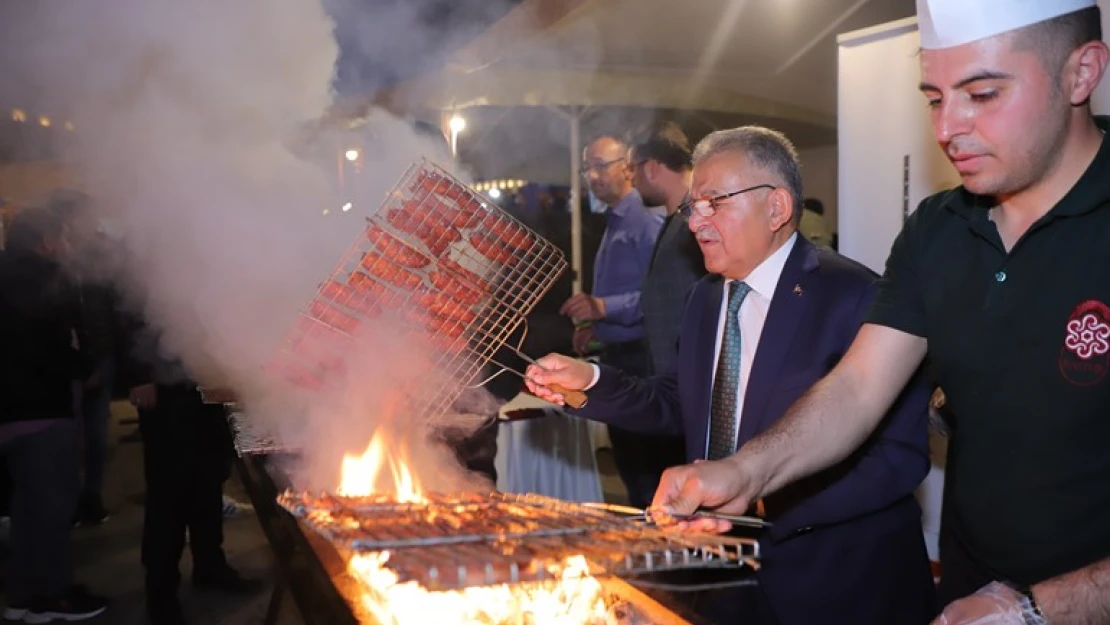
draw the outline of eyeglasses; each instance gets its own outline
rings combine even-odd
[[[581,169],[581,175],[586,177],[589,173],[594,172],[599,174],[603,172],[614,164],[627,160],[627,157],[620,157],[612,160],[594,164],[583,163]]]
[[[711,217],[722,208],[721,203],[732,197],[752,191],[765,188],[773,190],[779,188],[770,184],[761,184],[733,192],[709,198],[694,199],[690,199],[679,206],[678,211],[683,217],[689,218],[693,212],[702,217]]]

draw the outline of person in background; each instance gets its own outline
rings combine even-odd
[[[824,205],[819,199],[810,197],[805,199],[803,203],[803,209],[799,230],[810,241],[817,245],[831,246],[832,239],[828,225],[826,221]]]
[[[655,502],[681,514],[702,507],[734,512],[802,477],[842,460],[868,439],[890,404],[928,353],[952,423],[943,506],[940,595],[946,606],[937,625],[1085,625],[1110,622],[1110,417],[1110,261],[1107,243],[1110,238],[1110,118],[1092,115],[1091,100],[1110,62],[1110,50],[1102,40],[1102,17],[1095,0],[917,0],[923,92],[938,143],[961,177],[962,186],[927,197],[912,213],[893,244],[876,300],[855,342],[833,370],[801,398],[775,426],[723,461],[678,468],[664,479]]]
[[[559,402],[562,398],[537,385],[552,383],[589,393],[588,405],[572,414],[649,432],[686,433],[688,460],[719,460],[777,420],[794,399],[831,368],[851,342],[874,291],[878,277],[859,264],[814,245],[797,233],[801,201],[801,176],[794,146],[781,134],[762,127],[745,127],[710,133],[695,149],[689,228],[696,232],[710,275],[692,290],[681,325],[676,359],[666,374],[645,378],[559,356],[546,356],[526,371],[530,387],[542,397]],[[922,378],[886,416],[882,428],[862,451],[836,467],[762,501],[747,513],[766,517],[773,525],[761,537],[761,562],[757,587],[710,594],[698,600],[696,610],[713,622],[743,625],[806,625],[828,621],[877,625],[925,625],[936,613],[934,588],[914,491],[929,470],[926,433],[928,387]]]
[[[90,369],[82,351],[79,303],[74,286],[66,276],[61,261],[67,250],[65,226],[48,208],[24,210],[13,220],[0,261],[0,454],[4,454],[12,480],[10,573],[4,619],[43,622],[55,619],[74,621],[90,619],[106,611],[107,600],[90,594],[74,584],[71,530],[78,497],[78,426],[74,415],[75,400],[73,392],[77,381],[87,379]]]
[[[146,611],[151,625],[177,625],[186,621],[178,595],[181,556],[186,542],[186,529],[193,563],[192,586],[235,594],[250,594],[262,588],[260,582],[242,577],[228,562],[223,547],[223,484],[230,476],[233,450],[232,439],[222,404],[206,404],[180,361],[164,356],[159,333],[138,319],[130,319],[125,334],[126,356],[122,360],[120,374],[132,404],[137,408],[143,443],[143,470],[146,487],[141,561],[145,568]]]
[[[85,339],[85,351],[93,367],[92,374],[81,383],[79,404],[83,458],[82,485],[75,521],[82,526],[97,525],[107,521],[110,515],[104,505],[102,492],[107,459],[110,407],[114,388],[120,326],[117,311],[117,300],[114,288],[108,279],[113,248],[107,236],[100,231],[93,215],[90,199],[83,194],[71,192],[56,193],[52,209],[67,227],[73,249],[66,269],[76,284]]]
[[[640,195],[633,187],[627,144],[615,136],[603,136],[589,143],[583,154],[583,170],[592,194],[608,207],[605,213],[606,227],[595,260],[592,293],[579,293],[569,298],[559,311],[578,326],[574,333],[573,344],[577,353],[586,353],[594,340],[601,344],[601,360],[631,374],[644,375],[651,371],[651,356],[646,342],[641,303],[641,289],[662,224],[661,218],[646,209]],[[610,427],[609,432],[616,464],[633,506],[644,506],[650,501],[660,476],[666,465],[660,461],[651,439],[619,427]]]
[[[646,204],[662,206],[666,212],[661,232],[656,242],[641,292],[641,304],[646,341],[651,354],[653,373],[667,372],[676,352],[678,330],[689,291],[706,273],[703,256],[685,217],[679,214],[679,208],[688,197],[692,172],[692,157],[688,138],[674,122],[663,122],[641,130],[634,137],[629,157],[633,173],[632,182]]]

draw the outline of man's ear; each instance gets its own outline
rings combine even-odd
[[[777,188],[773,190],[768,198],[768,209],[770,212],[770,224],[772,231],[777,232],[792,222],[793,214],[793,200],[789,193],[785,188]]]
[[[1087,102],[1104,76],[1110,55],[1110,51],[1105,43],[1100,41],[1086,43],[1072,52],[1066,65],[1064,78],[1066,91],[1073,106],[1081,105]]]

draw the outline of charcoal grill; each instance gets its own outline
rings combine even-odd
[[[759,545],[755,539],[704,534],[668,533],[650,523],[623,518],[587,506],[533,494],[484,493],[440,495],[419,503],[401,503],[380,496],[348,497],[285,492],[279,500],[280,505],[326,539],[351,554],[389,551],[388,565],[402,581],[415,581],[428,590],[449,590],[473,586],[540,581],[552,578],[551,566],[577,554],[586,558],[594,575],[634,575],[682,570],[758,567]]]

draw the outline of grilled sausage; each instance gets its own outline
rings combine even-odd
[[[510,249],[503,245],[494,237],[475,232],[470,235],[469,240],[471,244],[478,252],[491,261],[500,265],[505,265],[509,264],[514,260],[514,256]]]
[[[492,233],[502,244],[520,252],[526,252],[533,244],[533,238],[527,231],[505,218],[500,217],[494,213],[490,213],[483,220],[483,225],[486,231]]]
[[[328,325],[349,334],[353,334],[357,329],[359,324],[359,320],[353,316],[340,311],[334,307],[320,300],[314,300],[309,307],[309,312],[311,316]]]
[[[476,288],[483,293],[487,293],[491,291],[492,287],[488,281],[484,280],[476,273],[467,269],[454,260],[448,259],[442,259],[440,265],[443,268],[455,274],[461,278],[463,282]]]
[[[360,266],[371,275],[400,288],[411,291],[422,285],[422,278],[417,274],[396,265],[381,255],[374,252],[368,252],[363,255]]]
[[[334,302],[367,316],[375,316],[381,312],[380,307],[365,294],[351,287],[330,279],[322,287],[321,294]]]
[[[473,288],[466,285],[457,279],[448,274],[438,271],[434,271],[429,276],[434,286],[453,299],[466,305],[472,306],[482,301],[484,293],[480,292]]]
[[[399,239],[385,230],[377,226],[372,226],[367,229],[367,237],[381,253],[398,264],[408,267],[417,269],[422,268],[431,263],[431,259],[408,246]]]

